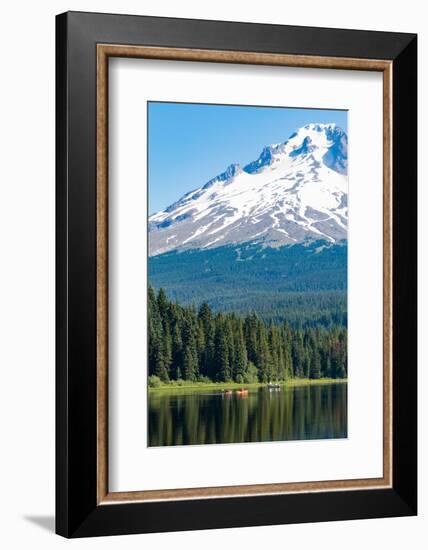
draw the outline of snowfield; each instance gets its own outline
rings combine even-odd
[[[188,193],[165,210],[152,215],[149,219],[149,255],[154,256],[176,249],[207,248],[246,242],[262,243],[274,247],[310,240],[325,240],[333,243],[347,238],[348,194],[347,161],[347,137],[345,132],[334,124],[311,124],[298,130],[284,143],[265,147],[257,160],[242,168],[236,164],[229,166],[227,170],[195,190]]]

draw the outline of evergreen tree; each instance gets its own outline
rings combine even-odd
[[[291,377],[304,377],[316,379],[322,377],[343,378],[347,376],[347,328],[336,324],[327,329],[321,326],[293,328],[286,323],[279,325],[272,322],[268,326],[254,313],[242,318],[232,313],[217,313],[214,317],[209,305],[204,302],[197,312],[193,306],[182,306],[169,300],[162,288],[156,297],[153,287],[148,288],[148,375],[154,375],[164,382],[183,379],[193,381],[202,376],[209,379],[227,382],[234,380],[240,383],[247,383],[256,379],[260,381],[286,380]]]
[[[236,382],[240,383],[244,382],[247,371],[247,352],[246,350],[243,332],[243,327],[241,322],[237,323],[236,331],[234,336],[235,340],[235,359],[233,373],[233,377]]]
[[[213,372],[213,366],[214,334],[214,329],[211,309],[206,302],[201,305],[198,314],[198,323],[200,332],[199,337],[199,353],[200,371],[201,375],[212,378]]]
[[[232,377],[229,354],[229,348],[226,329],[221,317],[218,315],[216,318],[215,347],[215,362],[217,371],[216,380],[221,381],[228,382],[232,380]]]
[[[167,369],[164,356],[162,350],[162,346],[160,345],[155,348],[154,353],[154,367],[153,374],[157,376],[164,382],[168,382],[169,378]]]
[[[304,367],[305,357],[303,343],[303,337],[302,333],[299,328],[295,333],[294,337],[292,341],[292,355],[293,375],[296,377],[304,377]]]
[[[174,325],[172,337],[172,372],[174,380],[178,380],[182,378],[183,366],[183,346],[182,335],[180,326],[177,321]]]
[[[159,293],[158,291],[157,304],[159,313],[163,321],[166,322],[167,316],[168,316],[169,304],[166,294],[163,288],[160,288]]]
[[[168,378],[170,378],[170,371],[172,364],[172,339],[169,326],[167,323],[163,332],[163,337],[161,349],[162,351],[164,365]]]
[[[198,367],[196,343],[194,332],[190,319],[185,319],[183,331],[183,376],[185,380],[194,381],[197,379],[198,373]]]
[[[321,361],[319,352],[316,348],[315,345],[312,351],[309,377],[312,379],[319,379],[321,376]]]
[[[246,317],[244,324],[244,333],[246,345],[248,360],[252,362],[253,364],[257,364],[257,332],[259,320],[256,314],[252,313],[251,315]]]
[[[258,332],[257,334],[258,338],[257,361],[256,365],[259,371],[259,378],[260,382],[269,382],[272,378],[272,359],[265,327],[260,323],[258,328]]]

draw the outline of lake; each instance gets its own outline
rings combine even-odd
[[[149,435],[149,446],[197,445],[202,444],[300,440],[343,438],[347,438],[347,383],[331,383],[325,384],[282,387],[280,391],[270,390],[266,387],[250,389],[247,396],[237,395],[235,391],[230,395],[225,395],[217,389],[212,390],[200,388],[196,389],[164,390],[149,393],[149,409],[148,413]]]

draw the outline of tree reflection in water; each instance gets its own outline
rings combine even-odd
[[[247,397],[235,395],[226,396],[216,390],[191,390],[154,392],[149,394],[149,446],[159,446],[277,441],[342,438],[347,438],[347,384],[343,383],[333,384],[286,387],[278,391],[271,391],[267,388],[259,388],[250,391]]]

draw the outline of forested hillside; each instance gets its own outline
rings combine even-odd
[[[169,299],[162,288],[157,293],[149,286],[148,299],[149,375],[158,377],[163,382],[180,379],[194,381],[234,381],[240,383],[279,381],[295,377],[316,379],[321,377],[342,378],[347,377],[347,330],[344,326],[293,328],[286,322],[277,324],[264,322],[255,312],[242,317],[233,312],[215,313],[207,303],[203,303],[198,309],[192,305],[184,306]]]
[[[337,325],[346,326],[347,320],[346,290],[347,286],[347,245],[345,241],[333,245],[324,241],[318,241],[277,248],[266,247],[259,244],[220,247],[204,250],[188,250],[181,252],[171,252],[148,258],[149,282],[157,290],[164,288],[170,298],[186,305],[192,304],[198,308],[204,301],[216,312],[231,311],[243,316],[255,310],[266,323],[282,324],[285,320],[294,327],[310,327],[323,326],[328,328]]]

